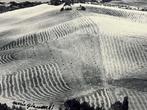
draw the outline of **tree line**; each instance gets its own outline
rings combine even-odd
[[[89,103],[85,102],[81,103],[75,99],[71,99],[73,100],[67,100],[64,104],[65,109],[64,110],[106,110],[104,106],[104,104],[102,104],[101,108],[100,106],[94,107],[95,106],[90,106]],[[111,105],[112,106],[108,109],[111,110],[128,110],[129,108],[128,104],[129,106],[128,97],[124,97],[124,98],[123,102],[118,101]],[[59,110],[63,110],[62,108],[59,108]]]
[[[65,2],[70,1],[71,1],[72,5],[74,3],[79,3],[92,2],[99,2],[103,3],[113,1],[111,0],[50,0],[50,4],[53,5],[59,5]]]
[[[42,2],[29,2],[31,1],[19,2],[20,3],[13,1],[12,1],[8,3],[2,2],[0,2],[0,13],[1,13],[14,10],[24,8],[30,7],[42,4]]]

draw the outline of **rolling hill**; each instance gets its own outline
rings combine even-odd
[[[60,12],[62,5],[58,6],[43,5],[41,5],[29,8],[21,9],[6,13],[0,14],[0,78],[0,96],[6,99],[39,103],[47,104],[52,102],[57,105],[59,105],[67,99],[76,98],[81,101],[86,101],[92,104],[93,102],[95,106],[101,105],[103,101],[106,109],[117,100],[122,100],[122,97],[129,96],[130,110],[146,110],[147,106],[147,90],[146,86],[147,74],[147,33],[146,29],[147,25],[147,12],[120,9],[111,7],[82,4],[86,7],[86,11],[76,10],[79,4],[75,4],[72,10]]]

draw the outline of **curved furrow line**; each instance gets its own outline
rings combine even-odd
[[[141,105],[138,100],[137,98],[136,100],[136,98],[132,92],[126,91],[127,95],[131,97],[129,97],[130,102],[129,100],[130,103],[129,108],[133,110],[140,110],[141,109],[142,110]]]
[[[13,86],[12,81],[12,75],[9,75],[9,81],[8,79],[9,85],[10,90],[11,92],[10,93],[12,94],[10,95],[11,97],[14,96]],[[7,77],[8,77],[8,76],[7,75]]]
[[[96,108],[95,103],[96,100],[95,99],[93,96],[93,94],[90,98],[92,99],[90,99],[91,101],[91,106],[95,108]]]
[[[109,36],[106,36],[106,38],[104,39],[106,44],[106,47],[104,47],[104,48],[106,48],[106,53],[108,56],[106,59],[103,60],[107,61],[106,64],[103,65],[108,65],[108,67],[106,68],[106,70],[108,72],[107,74],[110,74],[111,77],[113,77],[113,70],[114,70],[114,66],[113,67],[114,63],[113,63],[113,54],[114,54],[114,50],[112,44],[114,43],[111,40]],[[113,52],[111,53],[111,52]],[[103,47],[102,48],[103,48]],[[105,57],[105,56],[104,56]],[[108,70],[107,70],[108,69]]]
[[[93,104],[93,100],[92,96],[88,96],[89,104],[91,107]]]
[[[111,87],[110,90],[106,90],[108,97],[110,102],[108,103],[112,104],[117,101],[117,99],[115,95],[116,94],[112,94],[112,92],[115,93],[113,92],[115,91],[111,90]]]
[[[100,34],[100,38],[101,40],[102,39],[102,40],[101,44],[101,48],[103,48],[102,51],[102,56],[104,65],[106,69],[105,70],[108,77],[110,74],[110,77],[113,77],[113,74],[111,74],[111,69],[114,69],[110,67],[113,65],[111,60],[110,57],[113,58],[112,54],[110,54],[111,45],[109,43],[110,40],[108,36],[104,35],[103,35],[103,38],[102,38],[101,37],[102,37]]]
[[[84,98],[85,102],[88,102],[89,104],[88,96],[85,96]]]
[[[48,41],[48,38],[47,40],[48,36],[46,31],[44,31],[44,42],[45,40]],[[39,42],[38,41],[38,43],[39,43]]]
[[[35,89],[36,94],[39,94],[37,95],[45,97],[48,96],[52,96],[49,92],[49,95],[46,89],[45,91],[45,86],[44,89],[42,88],[43,86],[40,85],[43,85],[39,83],[41,83],[39,79],[44,78],[38,75],[41,74],[37,69],[39,69],[38,66],[34,67],[30,69],[31,73],[32,74],[34,75],[30,76],[29,75],[32,84],[31,88]],[[65,92],[67,91],[61,90],[63,91],[59,91],[56,87],[53,87],[57,85],[55,84],[54,80],[57,81],[54,77],[55,77],[55,76],[51,74],[56,74],[51,68],[54,68],[50,66],[52,65],[47,65],[49,70],[49,67],[51,71],[51,72],[49,76],[47,76],[49,77],[47,78],[52,77],[52,79],[50,78],[50,83],[52,87],[51,87],[54,93],[56,93],[56,94],[54,94],[52,95],[57,95],[58,92],[58,94],[60,94]],[[23,94],[24,94],[24,96],[27,91],[25,86],[29,86],[25,84],[23,84],[22,88],[20,85],[20,88]],[[21,80],[25,82],[25,79],[24,81],[23,77],[21,73],[22,78],[20,78]],[[57,75],[56,75],[57,78],[59,76]],[[25,74],[24,72],[23,74]],[[21,82],[20,84],[22,84]]]
[[[95,96],[97,97],[97,105],[95,105],[101,107],[102,105],[102,100],[98,92],[97,91]]]
[[[106,109],[107,109],[111,106],[109,100],[109,98],[106,92],[106,89],[104,89],[104,90],[100,92],[102,100],[102,102],[105,104],[103,104]]]
[[[9,84],[10,82],[8,80],[10,75],[9,74],[6,78],[6,82],[9,82],[5,84],[7,85],[5,85],[4,84],[3,89],[4,87],[5,86],[7,87],[7,91],[3,91],[6,92],[3,94],[7,94],[2,96],[6,97],[10,97],[14,96],[9,94],[13,91],[12,88],[13,88],[11,84]],[[27,97],[26,95],[27,94],[25,94],[21,92],[22,93],[16,93],[15,97],[17,97],[17,99],[26,99],[24,100],[29,99],[33,99],[30,97],[30,93]],[[39,99],[43,97],[40,97],[37,99],[37,97],[34,97],[33,100],[34,100],[41,100]],[[15,83],[14,84],[17,86]],[[10,90],[11,88],[11,92]],[[22,82],[21,81],[21,83],[22,83]],[[19,84],[20,84],[20,83],[19,82]],[[9,90],[9,88],[10,88],[10,89]],[[22,90],[22,89],[21,88],[21,90]],[[30,91],[29,90],[29,92],[30,92]],[[20,94],[21,94],[21,95],[20,96]],[[51,97],[50,96],[50,98],[51,98]]]
[[[39,86],[38,82],[37,78],[38,80],[37,75],[34,69],[35,69],[33,66],[31,69],[30,67],[31,73],[31,78],[30,78],[32,81],[33,89],[35,89],[36,94],[37,94],[42,97],[46,97],[47,96],[43,93],[41,92],[43,92],[41,88]]]
[[[56,92],[54,92],[52,88],[51,88],[49,83],[48,82],[48,78],[47,80],[48,74],[50,71],[51,70],[46,69],[46,67],[45,66],[47,65],[42,65],[41,67],[42,69],[41,78],[42,82],[45,87],[43,88],[46,88],[47,93],[54,95],[53,96],[57,95]]]
[[[141,68],[139,67],[145,65],[146,65],[147,60],[145,55],[144,50],[141,46],[141,44],[138,44],[136,41],[135,43],[129,42],[121,42],[121,38],[119,41],[119,38],[117,36],[112,38],[110,34],[109,34],[110,36],[103,35],[103,37],[100,36],[100,41],[102,49],[103,48],[102,52],[103,60],[106,71],[106,75],[107,77],[120,76],[125,75],[124,73],[128,72],[132,72],[133,70]],[[115,59],[114,57],[115,55]]]
[[[99,40],[102,50],[101,48],[101,53],[103,62],[104,68],[106,68],[108,69],[105,69],[105,73],[108,78],[111,78],[113,76],[110,76],[110,73],[109,75],[107,70],[109,69],[107,66],[108,60],[107,63],[105,59],[104,61],[104,57],[106,60],[108,57],[107,50],[106,52],[107,48],[105,48],[107,44],[107,40],[104,41],[105,37],[105,36],[104,34],[102,39],[100,34],[99,36]]]
[[[50,82],[54,91],[58,93],[62,93],[61,94],[65,92],[59,90],[57,87],[55,76],[54,77],[55,72],[51,64],[49,64],[48,63],[47,68],[51,70],[51,72],[49,72],[49,76],[51,81]]]
[[[26,80],[25,74],[27,74],[25,70],[23,70],[20,72],[21,76],[22,85],[24,89],[24,92],[20,93],[23,94],[24,97],[34,99],[36,99],[43,98],[39,96],[34,94],[35,93],[31,93],[33,92],[29,90],[31,89],[28,89],[29,84],[28,86],[27,83],[28,82],[30,81]]]
[[[44,42],[43,41],[43,36],[44,38],[43,33],[44,32],[39,32],[38,35],[38,43]]]
[[[102,89],[97,91],[96,90],[96,95],[99,101],[97,103],[99,104],[97,105],[104,106],[106,109],[109,108],[109,104],[108,100],[110,100],[106,98],[108,98],[107,95],[106,95],[104,90]]]
[[[93,9],[89,10],[91,11],[102,14],[110,15],[115,16],[123,16],[122,13],[123,15],[122,11],[116,11],[115,9],[115,11],[111,9],[102,8],[102,7],[95,8],[93,7]],[[92,8],[92,7],[88,7],[88,8]]]
[[[54,37],[54,36],[58,37],[55,39],[62,37],[63,37],[70,34],[71,33],[75,32],[76,31],[81,28],[81,26],[84,24],[82,22],[78,23],[78,26],[76,22],[73,22],[72,25],[68,23],[65,23],[61,25],[57,26],[54,27],[56,28],[52,30],[56,31],[53,33],[52,32],[53,39]],[[82,21],[80,20],[84,18],[79,18],[81,19],[77,21]],[[55,35],[53,34],[55,33]],[[86,24],[85,23],[85,25],[86,25]],[[58,32],[58,33],[57,34],[57,32]]]
[[[15,95],[18,95],[19,97],[23,97],[24,100],[24,97],[30,98],[30,93],[27,97],[26,95],[27,91],[26,88],[27,84],[26,86],[23,74],[25,73],[21,72],[16,74],[18,75],[17,76],[15,75],[17,77],[13,77],[15,78],[13,82],[15,85],[10,84],[9,78],[10,76],[11,75],[3,76],[2,81],[2,91],[5,91],[1,94],[4,94],[1,96],[8,97],[14,96],[9,94],[12,94],[12,91],[14,95],[14,90],[13,92],[14,89],[12,89],[14,86],[15,89],[15,91],[17,91]],[[35,100],[37,97],[34,97]],[[26,96],[22,96],[22,94],[24,95]],[[39,99],[42,97],[37,98]],[[4,90],[8,89],[7,90],[7,91]],[[16,82],[17,81],[19,82]]]
[[[27,97],[23,94],[24,92],[24,88],[22,83],[23,83],[21,80],[21,74],[20,76],[21,72],[20,74],[21,71],[19,71],[16,75],[16,80],[18,80],[18,82],[17,83],[19,92],[17,93],[21,94],[22,99],[26,99],[25,100],[27,99],[28,101],[28,97]],[[19,96],[20,96],[20,95],[19,94]]]
[[[75,28],[75,25],[73,21],[70,22],[73,22],[71,26],[71,23],[69,22],[62,24],[57,25],[59,26],[54,26],[51,30],[50,28],[51,34],[51,38],[52,40],[56,40],[60,38],[64,38],[62,37],[69,35],[74,32],[81,28],[80,26],[73,29],[74,26]],[[62,33],[59,33],[60,32]]]
[[[37,38],[36,34],[32,35],[29,35],[23,36],[14,41],[11,42],[7,44],[0,48],[1,51],[7,50],[15,48],[19,48],[24,47],[35,45],[39,42],[37,42]]]
[[[136,40],[135,45],[137,46],[138,50],[142,51],[137,53],[140,54],[140,58],[142,59],[142,63],[143,61],[146,65],[147,63],[147,53],[145,53],[146,49],[146,47],[145,47],[141,44],[142,43]]]
[[[118,9],[118,10],[108,8],[98,7],[94,7],[92,8],[91,6],[87,6],[87,10],[90,10],[88,11],[93,12],[107,15],[119,17],[126,18],[128,18],[135,22],[139,22],[144,23],[142,22],[147,22],[147,20],[145,19],[147,16],[145,13],[141,12],[141,13],[138,11],[134,11],[134,12],[127,10]]]
[[[117,63],[117,70],[120,76],[121,76],[124,70],[126,70],[126,67],[125,69],[123,65],[124,61],[123,59],[122,61],[122,57],[123,57],[121,53],[121,49],[120,49],[122,45],[121,46],[121,41],[116,39],[118,39],[118,36],[115,36],[114,43],[116,44],[114,45],[116,48],[115,47],[117,56],[116,58],[118,63],[122,65],[118,65]],[[120,43],[120,48],[119,46]]]
[[[40,37],[41,41],[42,42],[46,41],[46,37],[45,32],[47,31],[45,31],[41,33],[41,39]],[[38,41],[39,42],[38,38],[38,34],[37,33],[36,38]]]
[[[123,61],[121,61],[121,55],[122,57],[120,50],[118,46],[119,43],[120,45],[120,40],[116,40],[119,38],[115,37],[113,40],[112,45],[113,43],[113,47],[115,51],[114,50],[116,57],[116,59],[115,59],[117,63],[114,62],[115,66],[115,68],[117,71],[118,76],[121,76],[124,71],[126,71],[126,68],[123,69],[122,66],[123,68],[122,64],[123,66]]]
[[[86,102],[90,104],[90,105],[94,105],[95,109],[97,106],[101,107],[103,105],[106,109],[110,107],[111,105],[111,104],[110,100],[108,96],[109,96],[107,92],[106,91],[108,90],[102,90],[104,89],[100,90],[99,90],[84,96],[78,97],[77,100],[82,100],[79,102],[83,103],[81,102]]]
[[[133,59],[133,57],[131,55],[131,51],[129,50],[130,46],[130,44],[128,43],[125,44],[126,46],[125,50],[126,48],[126,55],[129,61],[133,63],[130,63],[130,67],[133,68],[135,66],[133,62],[134,62]]]
[[[135,42],[134,44],[134,52],[135,50],[134,54],[135,52],[135,57],[137,61],[138,66],[142,66],[140,65],[144,64],[144,62],[142,56],[141,57],[142,49],[141,51],[139,47]]]
[[[19,90],[18,89],[16,82],[15,75],[14,74],[10,74],[11,78],[12,78],[10,82],[11,92],[12,90],[12,96],[18,98],[16,99],[20,100],[24,97],[19,94],[21,93],[15,92]]]
[[[63,89],[59,79],[57,71],[56,72],[57,69],[54,65],[53,63],[51,66],[53,68],[54,74],[53,73],[54,77],[53,75],[55,81],[55,85],[59,91],[63,92],[64,93],[65,92],[64,89]]]
[[[45,88],[42,87],[44,86],[41,86],[39,78],[44,80],[44,77],[39,77],[39,71],[35,71],[34,73],[36,73],[36,80],[38,84],[37,89],[38,87],[40,92],[41,91],[44,96],[51,96],[51,95],[45,92]],[[57,84],[56,83],[56,79],[53,78],[52,82],[54,82],[54,85],[55,87],[59,85]],[[54,70],[53,69],[52,74],[53,76],[51,77],[56,77],[54,75],[56,74]],[[41,69],[37,66],[35,66],[34,69],[38,70]],[[59,88],[57,89],[58,91],[59,93]],[[61,91],[63,93],[66,91]],[[51,68],[53,68],[52,66]],[[55,79],[55,83],[54,81]],[[42,66],[42,65],[41,64],[41,66]],[[51,65],[50,64],[50,66],[51,66]]]
[[[60,95],[61,94],[56,91],[55,90],[53,87],[53,86],[50,79],[51,75],[50,77],[49,73],[52,72],[48,67],[48,65],[44,65],[44,69],[48,72],[45,72],[43,76],[45,77],[45,80],[47,84],[48,89],[47,87],[47,89],[52,92],[52,93],[56,95]]]
[[[111,102],[110,98],[108,94],[109,94],[109,90],[108,89],[104,89],[104,96],[106,96],[107,105],[105,106],[110,107],[111,106]]]
[[[9,76],[8,78],[9,74],[6,78],[6,91],[7,89],[6,94],[6,98],[7,96],[10,97],[10,89],[8,80]]]
[[[83,24],[83,28],[85,32],[91,34],[89,33],[95,34],[95,28],[96,30],[95,25],[96,24],[93,24],[92,20],[86,17],[82,20]],[[84,25],[85,23],[86,25],[87,26]],[[89,27],[88,28],[88,26],[89,26]]]
[[[129,48],[130,47],[130,49],[129,49],[132,57],[133,61],[135,64],[136,66],[138,64],[136,55],[133,44],[130,44]]]
[[[120,65],[119,65],[119,69],[117,70],[121,70],[119,72],[121,76],[125,75],[123,74],[127,72],[129,61],[128,63],[128,59],[126,62],[127,55],[125,58],[124,52],[125,48],[124,50],[125,46],[123,47],[121,46],[125,45],[122,43],[125,43],[120,41],[122,40],[117,40],[115,41],[116,45],[116,49],[118,56],[118,60],[119,64],[122,64]],[[116,39],[119,39],[119,36],[117,36]]]
[[[114,94],[115,90],[107,89],[101,89],[103,90],[99,90],[92,93],[88,94],[84,96],[78,97],[77,100],[80,100],[80,103],[84,102],[84,101],[89,103],[90,105],[90,103],[94,104],[94,107],[98,106],[101,107],[103,105],[105,109],[107,109],[111,107],[111,103],[112,104],[117,101],[119,100],[116,95],[118,94]],[[128,96],[129,98],[129,106],[130,110],[146,110],[147,104],[147,99],[146,101],[147,96],[145,97],[146,96],[137,91],[131,90],[122,89],[122,93],[123,91],[124,96]]]
[[[90,34],[90,33],[93,34],[98,34],[97,29],[97,25],[93,22],[91,18],[85,16],[84,18],[82,17],[80,21],[79,21],[84,32]]]
[[[81,28],[82,27],[78,27],[74,28],[74,29],[73,31],[73,26],[74,26],[76,25],[72,25],[68,22],[64,24],[60,24],[56,26],[55,26],[44,31],[32,34],[27,34],[29,35],[22,36],[16,40],[9,43],[0,48],[1,51],[6,50],[12,49],[15,48],[20,48],[30,46],[37,45],[38,43],[42,43],[47,41],[48,40],[53,40],[57,39],[61,37],[63,37],[70,34],[71,33],[72,33]],[[64,27],[67,26],[69,27]],[[62,33],[59,33],[60,32]]]
[[[118,70],[121,70],[117,72],[119,72],[119,73],[122,77],[123,73],[126,73],[129,65],[130,65],[131,62],[127,62],[129,61],[125,58],[127,58],[127,53],[125,57],[124,53],[126,52],[124,52],[126,47],[125,44],[123,44],[125,42],[120,42],[122,41],[117,39],[119,39],[118,35],[116,39],[118,40],[115,40],[116,45],[115,48],[117,53],[118,59],[117,58],[119,65],[120,63],[119,68]],[[123,45],[124,45],[123,50],[122,47]]]
[[[59,26],[57,26],[55,27],[55,31],[57,34],[57,39],[59,39],[59,38],[64,36],[69,34],[66,33],[70,33],[69,28],[68,30],[66,26],[66,28],[64,27],[62,28],[63,25]],[[67,31],[64,32],[67,34],[63,34],[64,31],[60,31],[63,29]],[[68,26],[68,25],[67,24],[67,26]]]
[[[66,24],[66,23],[62,25],[57,27],[57,29],[59,33],[60,37],[64,37],[65,36],[69,34],[67,33],[71,33],[67,30],[69,30],[68,27],[69,27],[68,24]],[[62,31],[62,29],[66,30],[67,31]]]
[[[97,36],[98,37],[99,37],[99,33],[100,33],[98,24],[96,24],[94,20],[89,17],[88,16],[87,22],[90,22],[86,25],[88,26],[89,24],[91,27],[91,33]]]
[[[18,83],[19,85],[19,83],[17,79],[17,74],[13,74],[14,77],[13,82],[14,80],[14,84],[13,87],[14,85],[15,96],[19,96],[21,99],[25,99],[22,95],[20,90],[19,87]]]
[[[55,27],[52,31],[51,35],[52,33],[52,36],[51,37],[55,39],[56,41],[59,37],[56,31],[54,30],[56,29]]]
[[[12,85],[12,74],[8,75],[5,76],[8,78],[7,83],[8,88],[7,89],[7,96],[5,97],[14,97],[14,91],[13,86],[15,85]],[[9,81],[9,77],[11,77],[11,81]],[[19,98],[20,100],[20,97],[16,97]],[[21,92],[21,94],[22,94],[22,93]]]
[[[111,74],[112,77],[114,77],[114,73],[113,72],[115,69],[114,56],[115,49],[113,47],[113,40],[112,42],[111,37],[108,36],[105,40],[107,40],[108,46],[106,47],[108,52],[107,55],[108,53],[108,59],[105,59],[109,62],[111,63],[107,65],[109,65],[109,70],[108,71],[109,73],[107,74]],[[116,75],[117,75],[117,74],[116,73]]]
[[[16,60],[14,56],[12,55],[14,54],[2,54],[4,55],[0,55],[0,64],[5,64],[10,62]]]
[[[15,96],[17,100],[18,99],[23,100],[21,99],[28,101],[29,101],[29,99],[25,97],[20,89],[20,79],[18,82],[18,78],[19,78],[17,74],[19,74],[19,71],[18,73],[12,74],[13,78],[13,90],[15,94],[14,93],[14,98]]]
[[[92,21],[86,18],[83,17],[79,19],[80,23],[81,24],[75,25],[78,24],[73,22],[72,25],[68,22],[63,24],[58,24],[60,25],[55,26],[44,31],[32,34],[30,34],[23,36],[20,38],[7,44],[0,48],[0,50],[6,50],[15,48],[19,48],[24,47],[36,45],[39,43],[41,43],[45,42],[49,40],[54,40],[64,36],[69,35],[69,34],[74,32],[82,27],[82,29],[86,29],[87,30],[86,32],[89,32],[89,28],[88,31],[86,27],[88,26],[92,26],[93,24],[93,22],[90,22]],[[93,30],[91,27],[90,32],[93,32]],[[86,20],[88,21],[85,21]]]
[[[47,96],[49,95],[47,93],[46,95],[45,88],[44,90],[43,86],[40,86],[43,84],[39,84],[42,82],[40,82],[40,78],[39,73],[40,75],[38,68],[39,70],[38,66],[36,66],[32,68],[32,71],[34,75],[34,78],[33,76],[36,86],[36,87],[38,90],[42,95],[40,96],[44,96],[42,97]],[[42,78],[42,77],[41,76],[41,78]]]
[[[121,42],[117,43],[119,47],[118,49],[117,47],[118,50],[116,51],[119,51],[120,53],[118,54],[122,56],[120,56],[121,62],[123,63],[122,67],[123,66],[122,70],[126,70],[126,68],[130,69],[130,65],[129,64],[128,66],[129,62],[126,58],[127,58],[126,50],[126,46],[125,43],[120,41]],[[119,50],[120,49],[120,51]]]
[[[106,107],[107,109],[107,105],[106,96],[104,95],[104,91],[102,89],[99,93],[99,94],[101,98],[102,102],[101,102],[105,109]]]
[[[129,96],[130,108],[130,110],[146,110],[147,103],[146,99],[147,100],[146,98],[145,100],[142,98],[145,98],[146,93],[136,91],[132,90],[125,90],[124,88],[123,92],[126,93],[127,96]]]
[[[128,68],[128,69],[132,68],[131,64],[132,66],[132,63],[129,63],[129,60],[125,58],[129,58],[128,57],[128,55],[126,49],[127,51],[127,47],[125,43],[123,41],[121,48],[122,46],[122,50],[121,53],[124,53],[122,57],[123,58],[124,58],[123,60],[124,64],[124,68]],[[129,65],[128,66],[128,64],[129,64]]]
[[[143,103],[145,102],[143,102],[141,97],[135,90],[133,93],[136,97],[139,102],[139,103],[141,106],[140,110],[141,109],[145,109],[144,110],[146,109],[145,105],[147,105]]]
[[[73,13],[72,12],[73,17],[77,17],[75,18],[83,16],[80,12],[81,11],[76,10],[72,11]]]
[[[46,77],[48,76],[45,75],[45,71],[42,70],[44,70],[43,65],[39,65],[38,68],[36,68],[38,71],[38,75],[39,73],[38,79],[40,83],[41,88],[43,88],[44,93],[45,91],[46,96],[51,96],[56,95],[51,92],[51,90],[50,92],[48,88],[49,86],[47,83]],[[45,85],[46,85],[46,86],[45,87]]]
[[[63,36],[68,36],[69,35],[69,33],[73,33],[75,29],[76,32],[77,28],[76,26],[74,26],[75,24],[74,25],[73,24],[71,26],[68,24],[66,23],[58,27],[60,29],[57,30],[61,33],[61,37],[63,37]],[[66,31],[62,31],[62,29],[66,30]],[[75,27],[75,28],[74,28]]]
[[[50,31],[46,31],[46,39],[48,42],[51,38],[50,35]]]
[[[116,89],[115,88],[111,88],[110,91],[111,91],[110,94],[112,97],[110,98],[114,99],[114,103],[113,101],[114,104],[117,100],[118,102],[118,97],[116,91]]]
[[[130,70],[137,68],[137,64],[138,64],[140,60],[138,58],[140,57],[137,55],[137,51],[139,50],[136,49],[134,44],[130,42],[129,41],[129,46],[128,44],[126,41],[125,46],[125,50],[127,51],[128,50],[127,54],[125,54],[127,55],[123,57],[126,58],[130,58],[125,60],[125,58],[123,62],[126,62],[125,69],[124,67],[123,73],[130,72],[132,72]],[[120,65],[125,65],[123,63]],[[129,66],[129,65],[131,65],[130,69]],[[131,62],[128,61],[129,59],[130,61]],[[122,54],[117,54],[120,55]],[[120,51],[119,49],[118,51]]]
[[[18,84],[20,84],[22,85],[22,89],[21,93],[24,97],[29,99],[29,98],[33,99],[31,98],[37,99],[37,97],[32,97],[31,95],[33,94],[30,94],[30,90],[28,91],[27,92],[27,87],[25,86],[27,86],[25,82],[24,75],[25,74],[24,71],[20,71],[20,73],[18,74],[20,74],[18,78],[19,78],[21,82]],[[38,99],[41,98],[40,96]]]
[[[113,55],[113,60],[112,64],[114,65],[112,65],[115,71],[112,71],[113,76],[116,74],[118,75],[116,76],[120,76],[120,71],[121,73],[120,67],[121,62],[120,64],[119,59],[118,55],[119,57],[116,47],[117,49],[116,44],[117,43],[119,42],[116,42],[115,38],[116,40],[116,37],[112,38],[110,36],[110,42],[109,40],[111,47],[111,51],[110,52],[112,53],[109,53]],[[114,57],[115,55],[115,59]],[[110,47],[109,48],[110,50]],[[116,72],[116,73],[115,73],[115,72]]]
[[[26,76],[28,71],[24,69],[25,70],[21,70],[20,75],[21,73],[21,79],[24,84],[23,85],[24,90],[26,90],[21,94],[26,94],[25,97],[27,96],[28,97],[29,95],[30,98],[34,97],[38,98],[33,94],[31,94],[32,92],[30,89],[29,87],[28,89],[29,85],[28,83],[30,82],[26,79],[29,77]]]
[[[61,73],[60,68],[57,63],[54,63],[54,67],[55,67],[58,74],[58,81],[61,88],[66,91],[70,91],[72,89],[68,86],[70,85],[67,85],[67,84],[63,78]]]
[[[135,59],[137,59],[135,55],[135,52],[133,51],[134,45],[131,43],[130,42],[128,46],[130,54],[132,58],[132,62],[134,63],[134,67],[132,68],[138,67],[137,62],[137,60]]]
[[[59,38],[64,36],[64,35],[68,35],[66,34],[63,35],[63,30],[62,32],[61,30],[63,29],[58,27],[62,27],[62,25],[60,26],[56,26],[54,29],[54,30],[56,33],[56,34],[58,40]],[[67,33],[71,33],[67,31],[70,29],[68,29],[62,28],[65,30],[66,30]]]
[[[142,95],[142,93],[140,93],[139,95],[138,93],[138,98],[140,96],[142,103],[145,108],[147,108],[147,93],[146,95]]]
[[[2,76],[2,83],[1,84],[2,88],[2,92],[1,96],[4,97],[6,97],[6,87],[7,89],[6,84],[6,77],[4,76]]]
[[[24,45],[23,38],[19,38],[21,39],[17,39],[19,40],[19,44],[18,47],[22,47]]]
[[[36,88],[34,88],[34,87],[31,74],[34,74],[32,73],[30,68],[28,68],[26,69],[22,70],[26,72],[22,73],[26,76],[23,77],[25,78],[25,82],[27,82],[27,84],[29,95],[31,94],[33,98],[34,96],[37,100],[38,97],[38,99],[42,98],[38,93],[37,91],[36,93]]]
[[[141,94],[137,93],[137,92],[136,90],[134,94],[136,94],[136,95],[139,100],[141,105],[144,110],[147,108],[147,102],[143,101],[143,97],[145,97]],[[146,100],[147,100],[147,99],[146,98]]]
[[[89,103],[90,107],[91,106],[93,105],[93,100],[91,96],[87,96]]]
[[[84,17],[81,18],[77,21],[79,22],[75,24],[78,26],[79,25],[80,26],[83,31],[84,29],[84,32],[88,32],[86,31],[87,29],[86,30],[87,24],[87,22],[85,22],[86,17],[82,18]],[[86,24],[85,25],[85,23],[86,23]]]
[[[97,103],[97,97],[96,99],[95,94],[92,95],[94,107],[95,109],[97,106],[96,107]]]
[[[66,23],[62,25],[57,27],[58,32],[62,35],[60,36],[67,36],[68,35],[68,31],[62,31],[62,29],[67,30],[69,26],[68,25],[67,23]],[[69,31],[69,33],[70,33],[70,32]]]

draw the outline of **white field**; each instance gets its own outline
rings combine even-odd
[[[48,104],[53,102],[58,105],[68,98],[76,98],[82,102],[85,100],[91,104],[97,105],[101,105],[101,102],[104,102],[104,107],[108,107],[117,100],[122,100],[122,97],[128,95],[130,103],[130,110],[146,110],[147,106],[147,38],[147,12],[127,10],[109,7],[90,5],[84,5],[88,9],[85,11],[79,11],[75,9],[80,5],[78,4],[74,5],[72,11],[65,11],[61,12],[59,11],[62,6],[51,6],[43,4],[39,6],[11,11],[6,13],[0,14],[0,95],[3,99],[10,100],[15,100],[19,101],[24,100],[28,102]]]

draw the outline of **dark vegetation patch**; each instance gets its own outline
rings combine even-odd
[[[64,110],[106,110],[103,105],[104,105],[103,103],[101,107],[97,106],[96,107],[92,106],[91,106],[86,102],[81,103],[75,99],[71,99],[73,100],[67,100],[64,104],[65,109]],[[118,101],[111,105],[112,106],[108,109],[111,110],[128,110],[129,109],[128,106],[129,102],[128,101],[128,97],[124,97],[124,98],[123,102]],[[63,109],[60,108],[59,110],[63,110]]]
[[[8,3],[2,2],[0,2],[0,13],[1,13],[14,10],[24,8],[30,7],[42,4],[42,2],[31,2],[27,1],[18,3],[19,2],[12,1]]]

